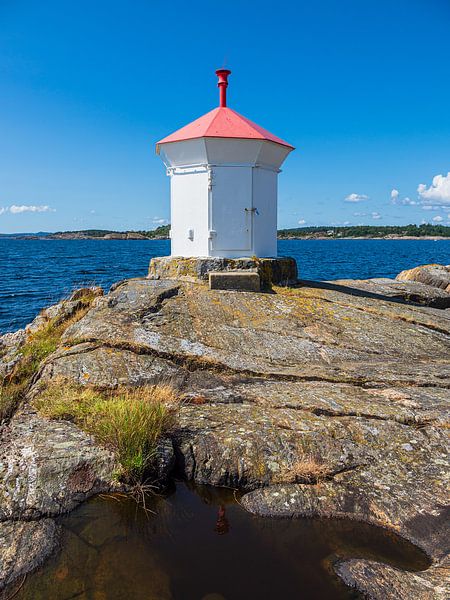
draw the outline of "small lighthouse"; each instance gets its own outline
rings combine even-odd
[[[250,257],[277,257],[277,181],[281,165],[294,147],[238,113],[227,106],[227,93],[229,70],[219,68],[216,72],[219,89],[219,106],[201,117],[159,141],[156,148],[166,167],[170,182],[171,210],[171,253],[173,257],[210,257],[227,258]]]

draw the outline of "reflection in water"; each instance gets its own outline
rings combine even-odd
[[[333,574],[331,567],[336,557],[364,557],[382,560],[399,567],[413,570],[427,568],[427,560],[419,550],[397,536],[379,529],[350,521],[309,519],[287,520],[261,519],[248,514],[237,504],[231,491],[203,487],[195,488],[179,483],[175,492],[166,497],[151,497],[147,503],[154,513],[146,512],[129,499],[117,498],[98,498],[91,500],[60,520],[63,530],[62,549],[39,571],[29,576],[26,583],[16,596],[17,600],[202,600],[258,600],[273,599],[342,600],[356,597]]]
[[[227,518],[226,517],[226,510],[224,505],[220,505],[219,507],[218,516],[216,524],[215,530],[219,535],[223,535],[229,532],[229,523]]]

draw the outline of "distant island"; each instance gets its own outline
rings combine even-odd
[[[399,226],[371,226],[367,225],[330,227],[322,226],[306,227],[278,230],[278,239],[319,239],[352,238],[392,239],[403,238],[450,238],[450,226],[425,224],[418,226],[414,224]]]
[[[337,227],[325,226],[302,227],[278,230],[278,239],[401,239],[414,239],[418,238],[427,239],[450,238],[450,226],[425,224],[420,225],[411,224],[402,226],[341,226]],[[51,240],[60,239],[64,240],[71,239],[135,240],[161,240],[169,238],[170,225],[163,225],[153,230],[125,231],[119,231],[96,229],[57,232],[53,233],[47,232],[7,234],[0,234],[0,239],[44,239]]]

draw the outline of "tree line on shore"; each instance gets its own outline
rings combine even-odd
[[[371,225],[343,226],[334,227],[320,226],[306,227],[278,230],[278,237],[281,239],[306,238],[329,238],[366,237],[370,238],[389,237],[450,237],[450,226],[425,224],[420,225],[410,224],[401,226],[375,226]]]
[[[317,226],[282,229],[277,232],[280,239],[293,238],[330,237],[328,238],[351,237],[384,237],[388,236],[409,237],[450,237],[450,226],[425,224],[420,225],[410,224],[402,226],[377,226],[369,225],[347,226],[330,227],[324,226]],[[141,230],[128,233],[136,233],[150,239],[157,238],[169,237],[170,225],[162,225],[153,230]],[[90,230],[85,232],[94,237],[102,237],[108,233],[110,234],[115,232],[96,230]]]
[[[439,237],[450,238],[450,226],[425,224],[420,225],[410,224],[409,225],[395,226],[362,225],[354,226],[316,226],[282,229],[278,231],[278,239],[351,238],[428,237]],[[59,239],[162,239],[169,238],[170,230],[170,224],[160,226],[152,230],[137,230],[121,232],[111,230],[95,229],[49,233],[25,234],[0,234],[1,237],[36,239],[36,238]]]

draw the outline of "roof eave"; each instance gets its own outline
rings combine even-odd
[[[187,141],[199,139],[206,139],[210,138],[215,139],[223,139],[236,140],[241,139],[259,141],[259,142],[264,141],[276,144],[288,148],[292,151],[296,149],[295,147],[288,143],[283,141],[276,141],[264,138],[248,137],[226,137],[222,136],[206,135],[199,135],[201,136],[181,138],[174,140],[167,140],[164,138],[156,143],[156,153],[159,154],[159,147],[164,144],[170,144]]]

